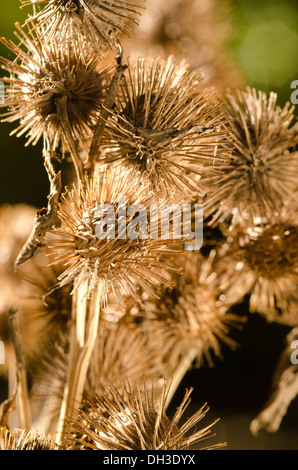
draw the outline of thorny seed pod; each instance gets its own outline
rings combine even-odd
[[[45,39],[42,29],[36,28],[27,31],[17,23],[17,31],[16,35],[22,44],[16,46],[12,40],[1,39],[2,43],[16,55],[16,61],[1,58],[2,68],[10,73],[10,78],[1,79],[10,85],[6,88],[5,103],[0,107],[8,107],[8,112],[3,114],[5,122],[11,122],[20,121],[18,127],[11,133],[20,136],[27,132],[28,141],[26,145],[37,143],[44,133],[49,137],[54,150],[62,140],[63,154],[66,147],[67,138],[85,143],[89,131],[93,126],[101,107],[109,81],[109,67],[103,70],[99,68],[100,60],[84,39],[67,39],[63,40],[56,38],[49,42]]]
[[[0,374],[6,375],[11,365],[15,363],[15,358],[12,345],[8,317],[9,310],[18,303],[18,307],[21,302],[19,293],[22,282],[22,277],[20,271],[15,272],[15,261],[19,252],[29,236],[32,229],[32,224],[35,214],[35,208],[25,204],[18,204],[14,205],[8,204],[0,206],[0,338],[5,344],[5,363],[0,366]],[[35,332],[31,331],[31,348],[34,341]],[[22,273],[30,271],[28,266],[23,266]]]
[[[234,35],[235,26],[231,12],[231,0],[206,0],[202,1],[186,0],[169,0],[161,2],[160,0],[151,0],[146,3],[146,8],[141,17],[139,26],[133,29],[134,41],[123,38],[123,47],[131,58],[141,55],[165,57],[172,55],[178,60],[187,60],[193,70],[203,72],[221,94],[231,83],[239,87],[243,82],[239,68],[233,60],[227,45]]]
[[[97,338],[90,362],[83,397],[91,402],[95,393],[99,399],[106,391],[106,387],[111,385],[121,388],[122,382],[127,379],[133,385],[144,379],[154,379],[162,377],[163,367],[160,361],[159,346],[158,340],[149,341],[141,329],[134,328],[121,324],[112,325],[102,320],[99,326]],[[34,409],[38,409],[36,418],[39,424],[47,424],[46,415],[50,422],[55,423],[58,418],[67,376],[67,366],[69,357],[67,336],[54,341],[50,340],[44,347],[44,355],[35,366],[33,378],[32,398],[34,405]],[[46,413],[39,410],[46,409]]]
[[[62,228],[52,232],[56,235],[52,249],[52,255],[55,261],[65,265],[65,270],[59,277],[61,287],[74,280],[74,290],[84,285],[89,294],[99,282],[104,284],[102,299],[103,306],[107,304],[107,296],[109,291],[116,301],[122,303],[122,295],[132,295],[135,299],[139,299],[137,291],[138,285],[154,296],[156,285],[167,281],[162,273],[162,269],[170,269],[170,263],[162,261],[161,256],[176,253],[169,247],[177,245],[174,239],[174,231],[169,221],[169,232],[166,239],[160,237],[160,217],[151,217],[151,205],[155,204],[159,206],[168,202],[165,197],[150,194],[145,186],[141,187],[139,183],[133,179],[130,173],[124,174],[106,171],[102,173],[95,173],[94,178],[88,181],[78,191],[75,187],[64,195],[59,215],[62,222]]]
[[[250,294],[249,308],[251,312],[257,312],[263,315],[270,321],[276,321],[295,326],[297,322],[297,308],[298,296],[297,292],[298,274],[298,230],[297,217],[291,215],[285,210],[279,217],[263,220],[250,229],[245,225],[238,224],[228,231],[229,239],[218,255],[226,258],[235,274],[234,274],[238,288],[242,295]]]
[[[70,295],[71,289],[71,285],[59,287],[58,278],[63,270],[62,266],[48,266],[47,249],[45,249],[28,262],[28,273],[23,276],[24,280],[24,289],[22,295],[22,316],[27,327],[30,331],[30,326],[41,319],[43,326],[43,337],[45,341],[54,340],[61,334],[66,334],[69,330],[71,318],[72,299]]]
[[[7,450],[12,451],[19,450],[58,450],[58,446],[53,443],[49,437],[40,433],[33,431],[17,428],[12,432],[4,427],[0,427],[0,450]]]
[[[128,381],[121,392],[113,387],[109,387],[108,392],[102,400],[81,410],[77,420],[73,424],[74,430],[82,435],[83,439],[69,436],[69,441],[75,446],[97,450],[186,450],[191,445],[196,444],[205,439],[212,436],[209,431],[216,421],[205,427],[198,430],[198,424],[205,416],[208,410],[206,404],[196,412],[180,426],[180,422],[190,401],[191,388],[186,394],[171,420],[167,417],[165,404],[169,390],[170,381],[164,385],[159,403],[154,402],[153,388],[150,390],[145,382],[143,387],[132,388]],[[216,445],[198,449],[201,450],[221,447],[226,444],[216,444]],[[190,433],[195,426],[197,430]]]
[[[136,177],[151,185],[152,189],[157,191],[167,189],[169,194],[185,189],[197,189],[197,181],[202,174],[213,174],[222,164],[227,162],[229,148],[222,116],[213,92],[207,88],[203,78],[195,73],[188,71],[185,66],[174,64],[173,58],[149,60],[139,58],[136,64],[128,68],[121,86],[121,91],[111,116],[107,123],[102,140],[100,161],[104,163],[114,163],[123,168],[133,169]]]
[[[86,383],[85,388],[85,395],[87,399],[91,401],[95,393],[99,398],[107,387],[112,385],[117,388],[121,388],[122,381],[127,379],[132,386],[140,381],[144,378],[152,380],[158,378],[163,377],[163,366],[160,360],[160,338],[156,338],[151,340],[143,333],[141,329],[136,327],[132,328],[123,324],[113,324],[105,322],[101,322],[96,343],[93,351]]]
[[[292,126],[294,106],[290,107],[288,102],[283,109],[276,105],[277,97],[276,93],[270,93],[269,99],[264,92],[249,88],[245,91],[239,91],[227,94],[224,104],[225,115],[230,122],[230,135],[235,147],[230,162],[223,171],[219,178],[212,178],[206,182],[207,195],[204,211],[205,216],[213,214],[213,224],[232,219],[236,224],[246,213],[248,217],[247,224],[253,225],[254,219],[273,216],[287,200],[295,200],[294,192],[297,188],[298,182],[298,152],[293,150],[298,142],[298,123]]]
[[[70,36],[76,37],[80,34],[85,36],[93,47],[101,53],[107,46],[111,48],[117,41],[121,33],[130,34],[130,23],[138,23],[138,16],[143,2],[136,0],[33,0],[21,0],[24,6],[35,5],[44,5],[44,7],[33,16],[40,24],[46,25],[46,33],[47,37],[51,38],[58,35],[63,38]]]
[[[213,365],[213,355],[222,358],[221,348],[224,343],[234,350],[238,345],[230,336],[230,327],[239,327],[243,320],[238,316],[229,312],[229,306],[225,301],[225,296],[219,289],[219,284],[213,264],[213,253],[206,260],[199,254],[193,254],[180,262],[184,272],[179,276],[175,276],[173,288],[164,288],[160,294],[160,298],[155,302],[150,300],[144,303],[144,308],[142,314],[144,318],[144,329],[148,328],[148,335],[162,337],[164,360],[171,375],[184,359],[189,368],[195,359],[198,368],[206,360],[209,366]]]

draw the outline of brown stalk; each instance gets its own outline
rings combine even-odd
[[[70,414],[78,410],[81,405],[85,383],[91,357],[95,344],[97,336],[102,290],[102,285],[100,281],[98,286],[92,293],[90,302],[87,302],[86,295],[86,284],[81,285],[74,294],[75,298],[73,306],[73,321],[70,342],[70,355],[68,365],[67,379],[64,390],[64,393],[56,435],[56,442],[61,445],[66,429],[66,419],[70,418]],[[87,323],[86,320],[88,306],[89,308],[89,317]]]
[[[118,54],[116,58],[116,69],[113,77],[100,115],[96,124],[90,148],[87,160],[85,164],[85,171],[90,175],[92,174],[94,167],[94,163],[95,158],[98,154],[98,149],[100,145],[102,137],[109,114],[115,102],[125,70],[127,69],[127,65],[122,65],[122,48],[118,42]]]
[[[23,352],[22,343],[22,336],[20,320],[19,316],[18,311],[14,309],[10,309],[8,317],[9,317],[9,321],[11,337],[15,352],[16,360],[16,370],[17,400],[19,409],[21,424],[22,429],[31,429],[31,414],[28,389],[26,369],[25,360]]]
[[[60,227],[61,223],[57,213],[58,209],[59,198],[62,190],[61,176],[61,172],[55,173],[51,159],[51,153],[47,144],[47,140],[45,136],[44,155],[44,165],[48,174],[50,185],[50,193],[48,197],[48,207],[40,209],[37,212],[33,224],[33,228],[28,240],[27,241],[20,252],[16,260],[15,265],[17,267],[33,257],[36,250],[43,245],[46,233],[54,227]]]

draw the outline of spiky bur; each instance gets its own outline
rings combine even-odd
[[[28,139],[27,144],[36,144],[45,132],[51,144],[54,151],[61,141],[63,154],[71,145],[70,140],[84,144],[90,131],[98,117],[109,81],[109,71],[111,67],[100,69],[100,59],[92,50],[87,42],[82,38],[65,38],[63,41],[57,37],[50,41],[45,38],[42,29],[33,27],[35,23],[29,23],[27,28],[16,23],[17,30],[16,35],[21,45],[17,45],[11,40],[1,39],[2,43],[17,57],[14,61],[1,58],[2,68],[10,73],[10,78],[2,78],[8,85],[6,89],[5,102],[1,107],[9,108],[3,115],[5,122],[19,122],[18,127],[11,133],[20,136],[25,134]]]
[[[210,179],[206,186],[208,193],[205,203],[204,212],[205,216],[213,214],[213,225],[220,221],[233,219],[235,223],[244,216],[248,217],[247,224],[253,225],[255,218],[264,217],[270,218],[289,200],[295,201],[295,192],[298,182],[298,152],[294,150],[298,142],[298,123],[291,125],[294,119],[294,107],[287,103],[283,109],[276,105],[277,95],[272,92],[268,97],[264,92],[249,88],[245,91],[239,91],[227,94],[224,103],[225,116],[230,120],[230,137],[235,147],[229,164],[218,179]]]
[[[34,368],[31,372],[31,377],[30,399],[32,414],[32,419],[35,428],[42,432],[54,435],[56,431],[60,408],[63,397],[63,389],[65,385],[67,373],[67,363],[69,355],[69,337],[65,335],[61,334],[54,339],[49,338],[48,342],[44,342],[43,347],[43,354],[39,357],[39,361],[34,364]]]
[[[91,401],[95,393],[99,398],[104,394],[107,386],[121,387],[123,380],[128,379],[133,386],[144,378],[153,379],[162,377],[164,368],[160,361],[160,356],[158,346],[159,340],[150,341],[140,329],[133,329],[124,324],[113,324],[101,320],[98,330],[97,338],[91,358],[84,391],[84,398]],[[34,408],[44,409],[48,418],[45,423],[44,419],[45,413],[39,411],[36,418],[39,423],[51,424],[51,429],[44,429],[49,432],[56,428],[53,423],[57,425],[67,374],[67,365],[69,358],[69,344],[66,336],[57,340],[55,344],[51,341],[44,349],[44,355],[36,366],[32,395],[34,403]]]
[[[192,389],[186,392],[184,397],[171,420],[166,414],[165,405],[169,388],[169,382],[164,385],[161,397],[158,403],[154,400],[153,389],[145,383],[133,389],[127,381],[120,391],[114,387],[110,387],[100,400],[81,409],[77,420],[73,423],[74,433],[69,435],[69,442],[75,447],[84,449],[103,450],[186,450],[192,445],[200,443],[205,439],[212,436],[210,430],[216,421],[200,429],[198,425],[208,412],[208,407],[205,405],[184,422],[180,424],[182,418],[190,401],[190,396]],[[201,448],[199,450],[221,447],[226,444],[217,444],[217,445]]]
[[[171,247],[176,245],[180,246],[181,240],[174,240],[174,230],[170,222],[168,239],[161,238],[161,223],[160,218],[151,217],[151,208],[153,204],[167,204],[167,199],[163,196],[151,195],[146,186],[141,186],[129,173],[111,172],[107,171],[103,173],[95,173],[94,178],[86,182],[78,191],[75,187],[64,195],[59,215],[62,222],[62,228],[53,232],[56,236],[52,248],[52,258],[65,266],[65,270],[59,277],[60,285],[63,286],[70,282],[74,282],[74,290],[84,285],[88,295],[101,283],[102,289],[101,304],[106,305],[109,291],[116,301],[122,304],[123,294],[131,295],[139,301],[138,286],[155,296],[155,287],[166,281],[161,270],[172,267],[161,257],[177,253]]]
[[[94,393],[99,397],[104,393],[106,387],[111,385],[121,389],[122,381],[128,379],[132,386],[141,381],[144,377],[152,380],[163,376],[164,368],[160,361],[160,353],[159,348],[160,342],[160,338],[156,338],[150,341],[148,337],[142,332],[141,328],[133,328],[124,324],[113,324],[105,322],[101,322],[97,339],[90,363],[85,390],[85,395],[88,400],[92,400]]]
[[[69,285],[59,288],[58,278],[64,268],[58,265],[48,267],[48,249],[43,249],[33,260],[28,262],[28,267],[30,263],[30,272],[23,276],[25,285],[25,290],[22,296],[23,304],[23,315],[26,322],[33,322],[39,319],[44,319],[45,336],[47,339],[52,338],[53,340],[61,334],[66,334],[69,330],[71,315],[72,302],[70,294],[72,285]]]
[[[284,211],[279,217],[263,220],[251,228],[239,224],[229,231],[229,239],[220,252],[220,256],[225,257],[234,271],[238,287],[242,293],[242,297],[246,294],[250,294],[249,308],[251,312],[257,312],[263,315],[270,321],[278,321],[295,325],[297,321],[297,308],[293,309],[298,300],[297,292],[298,274],[298,218]]]
[[[234,37],[235,31],[233,17],[231,13],[231,2],[227,0],[206,0],[202,2],[191,0],[169,0],[161,2],[157,0],[151,0],[146,3],[146,8],[141,17],[139,26],[133,29],[134,41],[123,39],[123,46],[129,56],[134,57],[141,55],[166,57],[173,55],[179,60],[187,60],[193,70],[201,71],[209,78],[216,89],[223,93],[230,84],[240,87],[243,82],[239,68],[233,60],[227,44]]]
[[[18,451],[23,450],[58,450],[58,446],[56,446],[54,442],[52,442],[50,437],[34,431],[17,428],[12,432],[5,427],[0,427],[0,450]]]
[[[115,46],[119,37],[123,33],[129,35],[131,30],[131,24],[138,23],[138,18],[141,9],[144,3],[142,0],[57,0],[21,0],[24,6],[37,5],[44,6],[35,13],[34,18],[41,24],[46,26],[46,35],[50,38],[58,36],[64,38],[70,36],[74,37],[80,35],[84,35],[92,46],[98,51],[102,53],[105,48]]]
[[[29,363],[28,364],[28,370],[32,376],[32,380],[34,380],[35,368],[38,367],[45,350],[48,342],[56,342],[61,334],[65,334],[69,333],[71,322],[71,318],[72,300],[70,295],[71,289],[71,285],[63,286],[61,289],[57,283],[57,278],[62,271],[60,266],[47,266],[48,260],[46,254],[48,249],[43,249],[39,254],[27,262],[26,271],[22,276],[21,283],[18,292],[19,299],[15,299],[22,319],[23,344],[24,352]],[[22,269],[19,270],[21,275]]]
[[[193,254],[188,258],[180,261],[184,271],[181,276],[175,276],[173,288],[164,288],[160,294],[160,298],[156,302],[148,301],[144,303],[144,310],[140,312],[144,319],[144,329],[148,328],[148,334],[153,336],[160,335],[164,338],[162,342],[163,348],[164,360],[170,375],[177,369],[182,362],[186,361],[187,366],[185,372],[195,359],[198,368],[206,359],[209,366],[213,366],[213,356],[222,357],[221,350],[224,343],[233,348],[237,347],[237,343],[230,337],[230,327],[239,327],[242,321],[240,317],[229,312],[229,306],[225,302],[225,295],[218,289],[219,284],[213,264],[212,256],[206,259],[197,254]]]
[[[175,65],[173,58],[149,60],[141,58],[128,68],[121,86],[121,91],[112,114],[106,125],[102,141],[100,161],[106,164],[114,163],[121,168],[133,170],[136,177],[149,184],[153,190],[158,191],[166,189],[169,194],[185,189],[197,189],[197,182],[202,174],[209,175],[219,170],[222,164],[226,164],[229,153],[229,145],[223,119],[213,92],[208,89],[202,77],[182,66]]]
[[[18,253],[24,244],[32,229],[32,224],[35,214],[35,208],[25,204],[10,205],[12,204],[5,204],[0,207],[0,339],[5,342],[5,363],[0,366],[0,374],[6,376],[10,367],[15,361],[9,329],[8,314],[11,307],[16,305],[16,301],[20,301],[18,294],[22,280],[19,271],[15,272],[14,264]],[[28,266],[23,267],[28,273]]]

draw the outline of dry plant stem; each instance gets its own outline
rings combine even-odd
[[[21,427],[25,429],[31,429],[31,412],[30,407],[28,390],[26,369],[24,356],[22,346],[22,338],[20,321],[18,311],[13,309],[9,310],[9,322],[12,340],[15,352],[16,358],[16,365],[17,387],[17,399],[19,410],[21,423]]]
[[[44,153],[44,163],[50,182],[50,193],[48,197],[48,207],[38,210],[35,217],[32,231],[27,241],[20,252],[16,260],[15,265],[17,267],[34,256],[36,250],[43,245],[46,233],[55,227],[60,227],[61,223],[57,213],[59,200],[62,189],[61,176],[61,172],[55,173],[51,159],[51,153],[49,149],[49,145],[45,136]]]
[[[86,284],[79,287],[75,293],[76,299],[75,306],[75,316],[72,329],[70,343],[70,352],[67,382],[65,386],[64,394],[56,437],[56,443],[61,445],[66,426],[66,419],[79,408],[81,403],[87,374],[91,357],[97,336],[102,290],[101,282],[93,292],[89,302],[86,301]],[[89,303],[89,311],[88,320],[86,324],[88,304]]]
[[[91,175],[93,171],[95,158],[98,154],[100,144],[106,122],[109,116],[109,112],[112,108],[115,102],[125,70],[127,69],[127,65],[122,65],[122,50],[119,44],[119,53],[116,59],[117,65],[116,69],[109,88],[102,110],[95,128],[93,138],[91,144],[89,153],[88,158],[85,164],[85,169],[88,174]]]
[[[172,380],[171,385],[168,392],[165,406],[168,407],[183,378],[186,373],[190,368],[197,355],[197,350],[193,349],[190,349],[179,363],[174,372]]]
[[[56,443],[60,444],[62,439],[62,435],[64,428],[64,420],[66,416],[68,409],[68,404],[70,400],[71,390],[70,385],[72,381],[73,370],[74,370],[77,359],[79,347],[76,341],[77,337],[77,303],[78,291],[73,293],[72,311],[72,324],[70,333],[69,346],[69,359],[66,380],[64,388],[64,392],[60,412],[56,433]]]
[[[76,143],[72,135],[71,128],[69,121],[67,107],[67,96],[63,96],[55,100],[58,115],[60,119],[60,123],[62,127],[64,136],[69,147],[70,154],[74,165],[77,176],[78,182],[83,181],[83,165],[79,155],[78,155]]]

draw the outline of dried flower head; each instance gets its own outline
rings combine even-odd
[[[64,195],[59,215],[62,222],[62,228],[52,232],[57,235],[53,245],[52,254],[56,261],[65,265],[65,270],[59,277],[61,287],[74,280],[74,291],[80,286],[85,286],[89,294],[100,281],[104,285],[102,299],[104,306],[109,291],[118,302],[122,302],[123,293],[138,299],[137,286],[140,286],[154,295],[154,286],[166,280],[162,274],[162,269],[166,269],[170,266],[161,260],[162,255],[174,253],[169,247],[175,244],[175,240],[171,239],[172,232],[170,227],[168,240],[154,237],[159,234],[160,218],[154,219],[150,217],[150,204],[163,204],[166,200],[162,195],[153,197],[148,191],[146,187],[142,187],[132,177],[130,173],[124,174],[107,171],[103,173],[95,173],[94,178],[88,181],[78,191],[75,187]]]
[[[5,344],[5,360],[6,364],[2,364],[0,368],[0,374],[6,375],[10,366],[15,361],[9,328],[8,315],[9,310],[20,301],[19,296],[20,285],[22,284],[22,277],[19,271],[15,272],[15,260],[20,250],[30,234],[35,213],[35,208],[25,204],[19,204],[13,205],[9,204],[5,204],[0,207],[0,338]],[[28,271],[28,267],[25,265],[22,271]]]
[[[227,147],[226,132],[223,126],[223,119],[213,92],[208,89],[202,77],[182,66],[175,65],[172,58],[149,60],[139,58],[136,64],[129,67],[124,78],[114,111],[107,123],[102,141],[101,156],[100,161],[110,164],[114,162],[124,168],[133,169],[136,175],[143,181],[149,182],[154,190],[170,189],[174,192],[185,188],[197,189],[196,181],[203,174],[213,174],[213,169],[227,160]]]
[[[253,225],[255,218],[273,216],[276,211],[280,209],[287,199],[295,200],[294,193],[298,184],[298,153],[293,150],[298,142],[298,123],[291,126],[294,116],[294,109],[288,102],[283,109],[276,105],[277,95],[271,92],[268,99],[265,93],[248,88],[245,92],[238,91],[234,94],[228,93],[225,100],[224,106],[226,117],[230,120],[231,132],[231,138],[235,147],[229,164],[218,179],[210,179],[206,186],[208,193],[205,205],[204,215],[214,214],[213,223],[223,220],[228,220],[232,218],[236,222],[247,213],[248,223]]]
[[[132,385],[144,379],[153,379],[162,377],[163,367],[161,363],[157,340],[150,342],[141,330],[136,328],[132,329],[124,324],[112,324],[105,321],[101,321],[98,329],[97,338],[91,358],[85,385],[84,394],[84,399],[92,401],[95,393],[99,399],[106,391],[106,387],[112,385],[121,389],[123,380],[127,379]],[[44,421],[44,413],[39,410],[46,409],[46,415],[51,422],[57,423],[67,377],[67,366],[69,359],[69,346],[67,336],[60,336],[54,340],[50,339],[45,345],[43,355],[35,365],[32,376],[33,377],[32,398],[34,405],[33,409],[38,409],[36,419],[40,419],[40,423]]]
[[[132,389],[128,382],[121,392],[113,387],[109,387],[108,392],[101,400],[80,411],[78,419],[74,424],[74,428],[83,435],[83,439],[74,439],[74,445],[78,445],[95,450],[186,450],[190,446],[210,437],[210,430],[214,423],[190,433],[194,427],[198,428],[199,421],[204,418],[208,410],[206,404],[196,412],[181,425],[179,424],[186,409],[189,404],[192,390],[187,391],[182,402],[176,411],[172,419],[167,418],[165,406],[170,383],[165,383],[159,403],[154,402],[153,391],[146,385]],[[218,444],[214,446],[206,447],[209,449],[223,446],[225,444]]]
[[[121,388],[122,382],[127,379],[132,386],[140,381],[144,378],[149,379],[155,379],[163,376],[163,366],[160,361],[159,338],[151,341],[142,331],[140,328],[131,328],[124,324],[113,324],[105,322],[101,322],[99,329],[97,338],[90,363],[85,389],[85,395],[88,400],[91,400],[95,393],[99,398],[107,387],[112,385],[117,388]]]
[[[41,320],[43,327],[43,337],[45,341],[54,340],[60,335],[69,331],[71,316],[72,300],[70,294],[72,286],[68,285],[60,287],[58,282],[58,278],[63,269],[60,265],[48,266],[48,249],[45,249],[28,262],[28,272],[23,276],[22,303],[22,311],[25,328],[30,331],[30,326]]]
[[[298,300],[297,288],[298,282],[298,227],[297,218],[283,213],[283,215],[272,219],[263,220],[250,229],[239,224],[229,231],[230,237],[228,243],[222,248],[222,255],[230,259],[230,265],[238,279],[238,287],[242,286],[242,295],[250,293],[250,300],[249,307],[251,312],[257,312],[264,315],[270,321],[290,321],[291,317],[295,325],[298,317],[291,310]]]
[[[41,24],[46,25],[47,37],[51,37],[59,35],[63,38],[68,35],[76,36],[83,33],[88,39],[91,45],[101,52],[104,48],[113,46],[117,42],[118,38],[121,33],[130,34],[130,23],[137,23],[142,2],[137,0],[35,0],[21,0],[24,6],[35,5],[45,5],[34,16]]]
[[[43,347],[43,353],[34,364],[34,368],[30,370],[31,385],[30,392],[30,398],[32,415],[36,428],[44,432],[54,434],[57,426],[67,374],[67,365],[69,357],[69,338],[65,335],[61,334],[53,339],[49,337],[48,342],[44,342]]]
[[[0,450],[18,451],[23,450],[58,450],[58,446],[53,443],[49,437],[40,433],[33,431],[17,428],[12,432],[4,427],[0,427]]]
[[[232,83],[236,86],[240,86],[243,81],[239,69],[232,59],[231,54],[227,46],[228,42],[234,37],[235,31],[233,17],[231,13],[232,8],[230,0],[206,0],[202,1],[186,0],[169,0],[162,2],[158,0],[150,0],[147,4],[144,12],[141,17],[139,26],[133,30],[135,41],[124,40],[124,47],[131,58],[141,55],[167,57],[172,54],[179,60],[187,60],[193,70],[201,71],[207,76],[221,93]]]
[[[10,73],[10,78],[1,79],[10,85],[7,87],[5,102],[1,107],[7,107],[8,111],[4,116],[6,122],[20,121],[18,127],[12,132],[20,136],[26,133],[29,138],[27,144],[36,144],[45,131],[55,150],[60,140],[66,148],[65,135],[69,135],[74,141],[78,139],[83,143],[86,138],[86,134],[93,125],[101,108],[102,103],[109,80],[109,67],[103,70],[99,68],[100,60],[84,39],[46,40],[41,29],[37,28],[27,31],[16,23],[18,32],[16,34],[22,45],[15,45],[12,40],[1,39],[2,43],[16,55],[16,60],[12,61],[2,58],[2,67]]]
[[[143,314],[145,321],[145,326],[153,337],[161,335],[165,363],[171,373],[188,356],[188,368],[195,359],[198,368],[206,358],[208,365],[213,366],[213,355],[222,358],[221,350],[224,343],[233,349],[238,345],[230,336],[230,327],[239,327],[242,321],[241,317],[228,312],[229,306],[225,301],[225,296],[219,288],[219,281],[217,277],[212,255],[205,259],[200,255],[194,254],[180,262],[183,267],[183,274],[175,277],[173,288],[165,288],[161,291],[159,300],[145,302]]]

